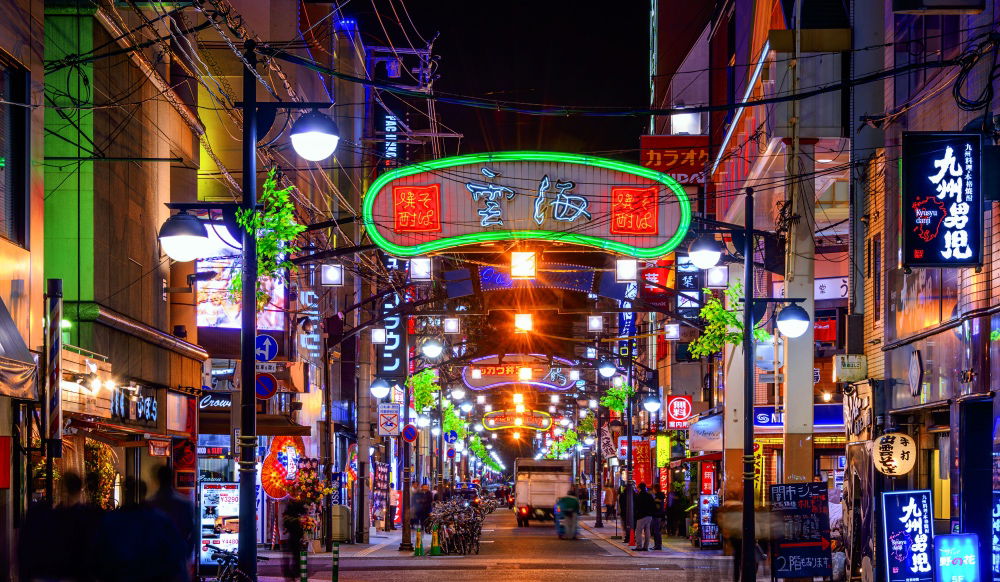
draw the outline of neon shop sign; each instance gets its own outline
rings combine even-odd
[[[593,247],[640,258],[655,258],[670,252],[682,242],[690,223],[690,203],[681,186],[671,177],[648,168],[604,158],[545,152],[497,152],[445,158],[397,168],[379,176],[366,193],[362,211],[363,221],[373,241],[387,253],[398,256],[413,256],[460,246],[511,240],[537,240]]]

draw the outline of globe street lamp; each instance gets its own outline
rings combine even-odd
[[[209,239],[207,229],[201,220],[194,215],[188,214],[186,210],[182,210],[177,214],[170,217],[161,226],[158,237],[163,251],[173,260],[179,262],[188,262],[204,256]]]
[[[718,264],[722,254],[722,248],[712,235],[708,234],[702,234],[695,239],[688,248],[688,256],[692,264],[699,269],[708,269]]]
[[[606,379],[611,378],[617,372],[617,368],[610,360],[605,360],[600,363],[598,370],[601,376]]]
[[[437,339],[429,339],[422,344],[421,351],[424,356],[429,359],[436,359],[442,355],[444,347]]]
[[[380,400],[386,397],[390,393],[391,387],[386,380],[379,378],[371,382],[370,391],[373,397]]]
[[[782,309],[778,314],[776,318],[776,324],[780,332],[784,335],[790,338],[795,338],[799,337],[807,331],[810,324],[810,320],[808,312],[803,308],[795,303]]]
[[[300,157],[310,161],[321,161],[331,156],[339,143],[339,129],[336,124],[331,118],[317,110],[313,110],[300,116],[293,124],[289,134],[293,148]]]
[[[643,406],[647,412],[651,413],[655,413],[659,411],[661,407],[661,403],[660,400],[655,392],[650,392],[646,397],[643,402]]]

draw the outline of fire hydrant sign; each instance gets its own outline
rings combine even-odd
[[[930,490],[916,490],[914,491],[896,491],[883,493],[883,502],[884,560],[887,582],[933,582],[934,574],[931,559],[933,552],[933,505]]]
[[[693,411],[692,396],[688,395],[672,395],[667,397],[667,429],[673,430],[680,429],[687,429],[689,420]]]
[[[774,578],[807,578],[832,576],[828,487],[826,483],[778,484],[769,487],[769,500],[772,523],[773,549],[771,566]]]
[[[378,409],[378,432],[379,436],[398,436],[400,433],[400,405],[397,403],[380,403]]]

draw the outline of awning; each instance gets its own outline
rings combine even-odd
[[[689,462],[712,461],[722,461],[722,452],[715,452],[702,455],[689,457],[682,459],[671,461],[670,466],[673,468],[680,467],[682,463]]]
[[[16,398],[33,400],[38,398],[36,378],[36,364],[2,299],[0,299],[0,394]]]
[[[296,424],[286,415],[270,414],[258,414],[256,418],[257,422],[257,436],[311,436],[311,427]],[[223,435],[230,434],[230,412],[208,412],[202,411],[199,415],[199,434],[218,434]]]

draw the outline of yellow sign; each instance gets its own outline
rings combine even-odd
[[[672,440],[670,436],[666,435],[656,435],[656,464],[657,468],[664,468],[669,466],[672,446]]]

